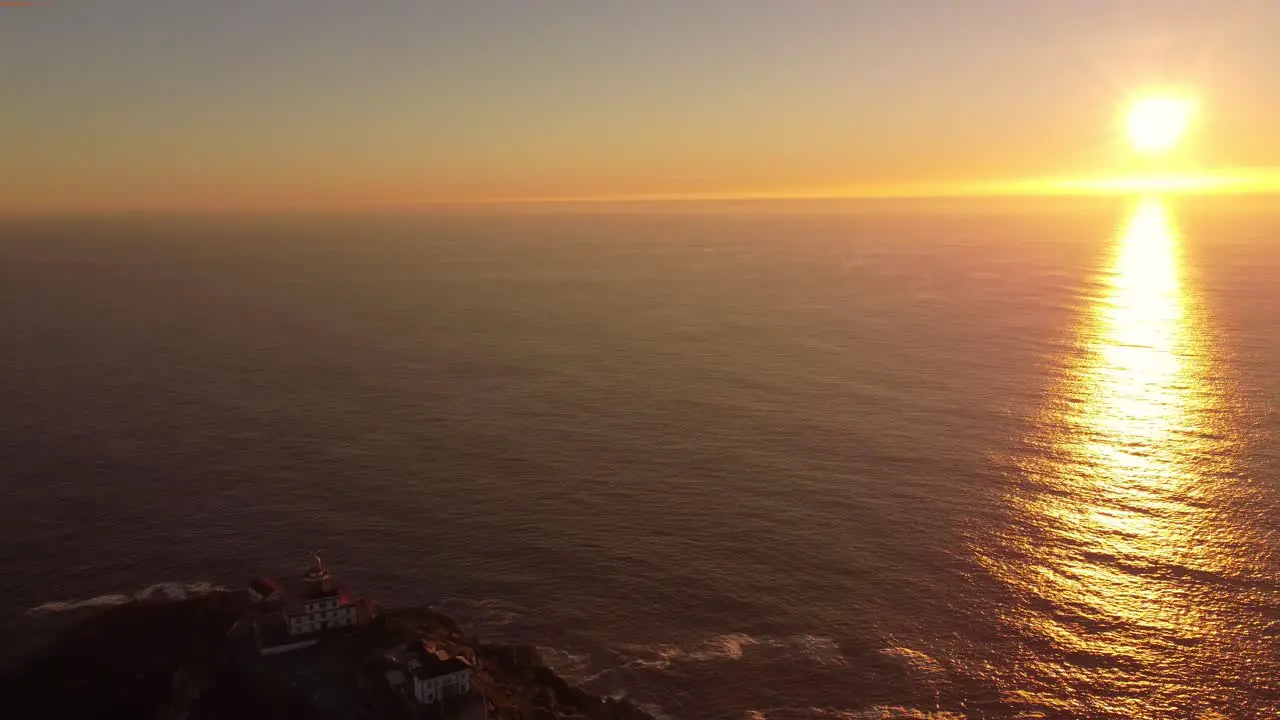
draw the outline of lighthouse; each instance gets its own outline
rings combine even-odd
[[[315,563],[303,577],[303,592],[305,597],[320,597],[334,592],[332,574],[325,568],[318,552],[313,555]]]
[[[289,634],[294,636],[314,634],[326,630],[359,625],[360,608],[337,588],[332,575],[324,566],[318,553],[314,556],[315,562],[303,576],[302,597],[285,611]]]

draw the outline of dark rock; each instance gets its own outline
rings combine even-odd
[[[204,598],[157,604],[128,604],[94,615],[61,632],[50,648],[27,659],[0,679],[0,707],[40,707],[42,717],[69,717],[88,712],[87,716],[154,717],[169,703],[176,672],[184,666],[202,667],[207,659],[224,657],[225,632],[247,606],[247,597],[233,593],[217,593]]]
[[[228,630],[251,606],[244,593],[215,593],[203,598],[159,603],[134,603],[100,612],[61,632],[50,647],[27,658],[12,671],[0,677],[0,708],[29,708],[34,717],[62,717],[189,718],[193,720],[280,718],[287,720],[315,720],[320,716],[307,700],[234,662]],[[571,685],[545,665],[536,648],[526,645],[484,645],[468,638],[454,619],[428,608],[385,611],[350,644],[359,649],[350,656],[352,682],[359,682],[383,647],[426,639],[447,645],[453,652],[476,657],[473,685],[484,692],[493,717],[533,717],[539,720],[653,720],[626,700],[602,699]],[[371,710],[365,717],[399,717],[400,710]]]

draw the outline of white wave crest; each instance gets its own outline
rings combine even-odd
[[[804,634],[785,638],[775,642],[775,646],[786,648],[791,653],[805,660],[826,666],[842,666],[846,662],[838,643],[831,637]]]
[[[661,707],[654,703],[635,703],[636,707],[643,711],[655,720],[674,720],[671,716],[665,713]]]
[[[943,672],[941,665],[932,657],[921,651],[910,648],[896,646],[883,649],[879,653],[885,656],[897,660],[911,669],[928,674],[939,674]]]
[[[456,618],[474,629],[482,629],[486,635],[495,631],[500,632],[511,627],[519,625],[522,620],[530,615],[529,611],[515,604],[496,599],[478,599],[455,597],[450,597],[432,604],[433,608]]]
[[[861,710],[834,710],[820,711],[812,717],[816,719],[829,720],[966,720],[965,716],[945,711],[930,711],[898,706],[875,706]]]
[[[632,657],[627,664],[642,667],[665,669],[675,662],[707,662],[721,660],[737,660],[742,658],[746,647],[758,644],[757,640],[744,633],[731,633],[716,636],[691,645],[662,644],[622,646],[623,654]]]
[[[744,656],[756,649],[778,652],[790,657],[822,665],[843,665],[845,660],[837,643],[833,638],[807,634],[783,637],[756,637],[743,633],[729,633],[714,636],[696,643],[685,645],[668,644],[634,645],[622,646],[623,653],[632,657],[628,665],[665,669],[677,662],[705,662],[741,660]]]
[[[574,653],[560,648],[545,646],[536,646],[542,661],[560,676],[572,681],[579,682],[585,681],[590,665],[590,657],[585,654]]]
[[[943,711],[932,711],[896,706],[873,706],[868,708],[853,709],[849,708],[775,708],[764,710],[747,710],[742,720],[965,720],[964,715]]]
[[[27,610],[25,614],[35,616],[84,609],[116,606],[138,601],[179,600],[203,596],[226,588],[207,582],[182,583],[174,582],[165,582],[151,585],[133,594],[107,594],[85,599],[48,602]]]
[[[759,641],[744,633],[731,633],[715,636],[698,644],[685,652],[683,656],[690,660],[701,661],[709,661],[721,659],[737,660],[742,658],[746,647],[759,644]]]

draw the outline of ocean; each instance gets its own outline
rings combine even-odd
[[[316,550],[355,592],[392,605],[436,604],[495,640],[533,643],[570,680],[676,720],[931,718],[1241,719],[1280,718],[1280,214],[1262,204],[1248,211],[1175,197],[1036,204],[888,203],[869,205],[484,211],[416,216],[11,218],[0,223],[0,628],[12,645],[93,606],[243,583],[252,574],[300,574]]]

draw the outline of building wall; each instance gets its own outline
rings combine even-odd
[[[469,692],[469,672],[464,670],[452,674],[423,679],[415,676],[414,683],[415,698],[422,704],[430,704],[440,700],[464,694]]]
[[[359,614],[357,606],[340,606],[328,610],[309,612],[288,616],[289,633],[294,635],[303,634],[334,628],[356,626],[359,620]]]
[[[341,607],[341,602],[340,598],[334,597],[328,597],[304,601],[302,610],[306,613],[316,613]]]

